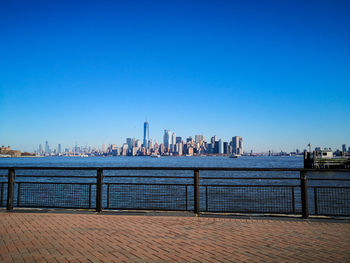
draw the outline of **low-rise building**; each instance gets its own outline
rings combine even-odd
[[[21,151],[16,150],[12,150],[9,145],[8,147],[3,146],[1,147],[0,148],[0,154],[3,155],[10,155],[12,157],[20,157],[21,155]]]

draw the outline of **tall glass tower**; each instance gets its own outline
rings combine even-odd
[[[235,136],[233,137],[232,138],[232,143],[233,149],[233,153],[238,154],[243,154],[243,138],[239,136]]]
[[[166,149],[166,151],[169,151],[170,149],[170,130],[166,130],[168,129],[164,130],[164,134],[163,139],[164,146]]]
[[[45,142],[45,153],[50,153],[50,149],[47,139]]]
[[[148,124],[147,119],[144,123],[144,133],[143,146],[146,148],[148,148],[149,144],[148,146],[149,138],[149,122]]]

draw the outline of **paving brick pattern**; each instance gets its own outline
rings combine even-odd
[[[33,213],[8,213],[2,212],[0,216],[0,262],[9,262],[350,262],[350,224],[346,223],[274,220],[260,220],[220,218],[161,216],[103,215],[89,214]]]

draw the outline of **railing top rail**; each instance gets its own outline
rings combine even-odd
[[[186,170],[191,171],[195,170],[206,171],[267,171],[302,172],[350,172],[350,169],[316,169],[306,168],[308,169],[302,168],[245,168],[241,167],[237,168],[221,167],[129,167],[125,166],[121,167],[65,167],[54,167],[32,166],[4,166],[0,168],[0,170],[8,169],[25,170],[96,170],[100,169],[105,170],[182,170]]]

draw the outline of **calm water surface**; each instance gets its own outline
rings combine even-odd
[[[144,157],[139,157],[43,157],[9,158],[0,158],[0,166],[44,166],[48,167],[59,166],[65,166],[72,167],[76,166],[89,167],[105,167],[109,166],[116,167],[133,166],[140,167],[138,166],[171,167],[223,167],[272,168],[303,168],[303,157],[270,157],[266,156],[260,157],[242,157],[238,158],[218,157],[162,157],[158,158]]]

